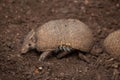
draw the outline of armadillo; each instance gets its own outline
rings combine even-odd
[[[88,53],[91,49],[93,45],[94,41],[92,31],[87,25],[80,21],[76,19],[60,19],[56,20],[53,20],[49,21],[36,29],[30,31],[24,40],[24,41],[21,52],[23,53],[27,53],[30,49],[36,49],[38,51],[43,51],[43,52],[40,57],[39,59],[40,61],[45,60],[45,58],[49,56],[50,54],[51,56],[52,51],[56,51],[60,50],[65,51],[68,53],[72,50],[78,50],[83,52],[87,52]],[[67,55],[66,53],[65,55]]]
[[[109,34],[104,41],[104,47],[106,52],[115,56],[120,56],[120,30],[116,30],[118,31],[115,31]]]

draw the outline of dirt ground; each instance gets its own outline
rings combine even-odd
[[[114,57],[110,55],[105,52],[103,47],[102,46],[103,41],[108,34],[116,30],[120,29],[120,0],[0,0],[0,80],[120,80],[120,62],[119,57]],[[40,54],[34,51],[30,51],[25,55],[20,55],[20,51],[23,40],[25,36],[30,30],[38,27],[50,20],[58,19],[62,19],[60,18],[71,18],[78,19],[87,24],[93,31],[94,36],[95,40],[95,44],[92,51],[86,55],[89,58],[90,62],[89,64],[78,58],[77,54],[73,54],[61,59],[57,59],[54,55],[43,63],[42,63],[38,61]]]

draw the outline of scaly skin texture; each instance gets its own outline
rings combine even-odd
[[[120,30],[118,30],[114,32],[108,35],[108,36],[104,41],[104,45],[105,49],[108,53],[113,55],[116,56],[120,56]]]
[[[43,51],[55,49],[57,47],[61,45],[64,45],[69,46],[73,48],[78,49],[82,51],[89,52],[93,45],[93,37],[92,32],[87,25],[86,25],[78,20],[74,19],[59,19],[61,20],[56,20],[50,21],[46,23],[37,29],[36,34],[37,41],[36,43],[36,47],[38,51]]]

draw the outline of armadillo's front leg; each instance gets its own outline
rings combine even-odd
[[[79,52],[79,58],[84,61],[88,63],[90,63],[90,60],[83,54]]]
[[[47,51],[43,52],[40,56],[39,61],[43,61],[53,53],[50,51]]]

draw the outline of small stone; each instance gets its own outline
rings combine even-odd
[[[42,67],[37,68],[40,70],[41,70],[44,68]]]
[[[74,3],[78,3],[78,0],[74,0]]]
[[[118,7],[120,6],[119,4],[118,4],[115,5]]]

